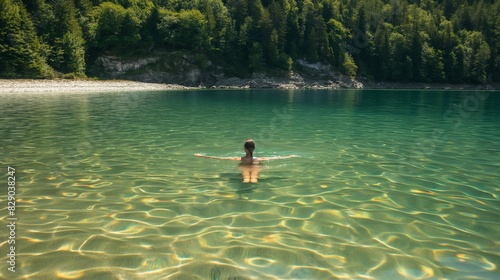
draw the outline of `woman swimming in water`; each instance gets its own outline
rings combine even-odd
[[[260,164],[261,161],[276,159],[284,159],[298,157],[297,155],[284,156],[270,157],[253,157],[253,152],[255,149],[255,143],[253,139],[247,139],[244,144],[244,150],[246,154],[242,157],[225,157],[207,156],[200,154],[195,154],[195,156],[214,159],[227,160],[231,160],[240,161],[240,170],[242,171],[243,181],[245,183],[258,183],[258,175],[262,168]]]

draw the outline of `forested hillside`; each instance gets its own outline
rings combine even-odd
[[[227,76],[245,76],[257,72],[285,75],[297,67],[296,61],[302,59],[310,63],[320,62],[350,76],[366,77],[375,81],[476,83],[491,80],[500,81],[500,1],[496,0],[109,0],[0,0],[0,77],[18,78],[23,77],[52,77],[56,75],[85,76],[98,56],[107,55],[128,57],[145,56],[154,52],[168,52],[177,51],[199,56],[201,61],[207,61],[222,68]]]

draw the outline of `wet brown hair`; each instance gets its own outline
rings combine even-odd
[[[253,139],[247,139],[244,144],[244,146],[249,152],[251,156],[253,156],[253,152],[255,148],[255,143]]]

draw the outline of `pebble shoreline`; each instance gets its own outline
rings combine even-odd
[[[107,81],[97,80],[62,80],[57,79],[51,80],[42,80],[20,79],[13,80],[5,79],[0,79],[0,93],[63,93],[86,92],[107,92],[130,91],[145,91],[168,90],[189,89],[190,87],[172,84],[145,83],[133,81],[111,80]]]

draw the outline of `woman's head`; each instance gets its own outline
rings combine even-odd
[[[249,152],[251,156],[252,154],[253,156],[253,152],[255,148],[255,142],[251,139],[247,139],[244,144],[244,146],[245,150]]]

